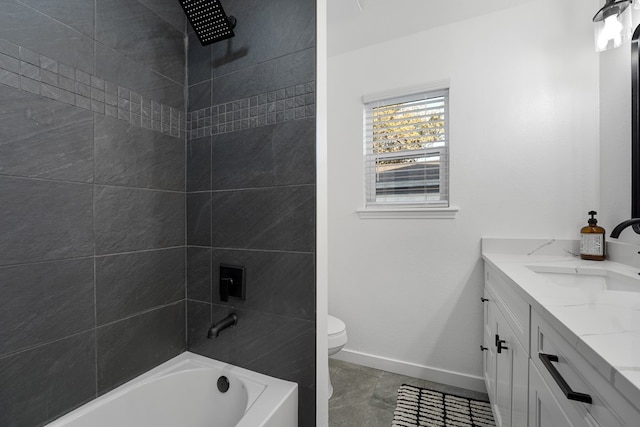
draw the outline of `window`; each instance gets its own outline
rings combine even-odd
[[[365,142],[366,208],[449,208],[448,181],[448,138],[448,89],[421,92],[398,97],[381,99],[368,102],[365,97],[365,117],[364,124]]]

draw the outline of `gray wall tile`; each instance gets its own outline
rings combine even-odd
[[[213,304],[212,319],[214,323],[220,321],[231,312],[235,312],[238,317],[237,325],[221,332],[218,338],[207,339],[208,326],[206,320],[206,304],[202,304],[192,317],[194,321],[190,329],[191,333],[189,350],[209,357],[280,378],[296,382],[302,387],[312,387],[315,383],[315,322],[306,321],[252,311],[247,311],[237,308],[231,309],[227,307]],[[198,303],[191,303],[191,307]]]
[[[187,299],[196,300],[206,302],[211,302],[211,280],[212,276],[211,267],[211,248],[191,247],[187,247]]]
[[[93,39],[94,31],[94,15],[95,11],[94,2],[83,0],[69,0],[52,2],[51,0],[20,0],[20,1],[57,20],[67,25]]]
[[[156,132],[134,126],[117,119],[96,115],[95,122],[95,182],[101,184],[107,184],[178,191],[184,191],[185,185],[185,151],[184,142],[167,135],[160,135]]]
[[[188,111],[192,111],[197,110],[211,106],[211,80],[207,80],[197,84],[189,86],[188,95]]]
[[[236,250],[226,250],[214,249],[212,255],[211,269],[212,297],[213,302],[220,305],[258,311],[311,321],[315,320],[315,287],[309,285],[314,283],[315,275],[314,255],[305,253],[268,252],[264,251]],[[219,267],[221,263],[244,266],[246,270],[246,301],[230,298],[228,302],[221,302],[219,298]]]
[[[208,191],[203,193],[191,193],[187,194],[187,244],[195,246],[211,246],[211,225],[212,215],[211,217],[212,208],[211,204],[212,196]]]
[[[40,261],[93,255],[92,204],[92,186],[88,184],[80,184],[61,182],[52,182],[19,178],[0,177],[0,198],[3,202],[3,207],[0,211],[0,229],[4,230],[0,235],[0,265]]]
[[[10,353],[21,349],[66,337],[95,327],[94,308],[93,258],[49,262],[8,267],[0,267],[0,338],[0,355]]]
[[[187,152],[186,156],[187,168],[186,188],[188,192],[193,191],[202,191],[211,189],[211,137],[206,137],[189,141],[187,144]]]
[[[56,21],[15,0],[2,0],[2,12],[0,16],[0,37],[14,43],[40,53],[76,68],[89,72],[93,72],[93,40],[67,26]]]
[[[212,182],[214,190],[219,189],[262,187],[278,185],[313,184],[315,180],[315,119],[309,118],[219,135],[213,137],[212,152]]]
[[[142,4],[169,23],[182,33],[186,31],[185,25],[186,23],[186,17],[178,1],[172,0],[137,0]]]
[[[95,220],[96,254],[109,254],[122,252],[178,246],[184,245],[185,203],[185,193],[179,193],[114,187],[96,186],[95,191]]]
[[[239,248],[312,252],[315,247],[314,221],[315,217],[315,186],[296,186],[291,187],[256,189],[237,191],[221,191],[212,193],[212,246],[226,248]]]
[[[185,56],[182,30],[185,20],[178,2],[171,0],[115,1],[127,7],[104,11],[115,4],[112,0],[101,0],[99,25],[117,27],[118,34],[102,35],[124,49],[123,54],[94,40],[94,1],[0,0],[0,198],[3,202],[0,217],[0,315],[0,426],[41,426],[96,396],[97,385],[96,310],[102,323],[130,316],[126,321],[105,324],[102,330],[101,378],[104,390],[182,351],[185,345],[185,161],[184,96]],[[156,132],[133,129],[129,124],[107,119],[103,115],[118,116],[118,89],[126,89],[131,103],[127,111],[127,122]],[[101,183],[158,188],[164,191],[94,186],[94,120],[98,158],[95,167]],[[169,250],[94,257],[94,233],[100,238],[101,254],[176,246]],[[98,310],[95,306],[94,262],[98,281]],[[128,10],[141,19],[130,25]]]
[[[176,82],[167,78],[138,62],[100,43],[96,43],[96,75],[103,79],[137,91],[144,97],[148,97],[160,103],[169,105],[182,110],[185,108],[185,102],[183,81]]]
[[[0,426],[17,427],[42,425],[96,397],[95,333],[91,331],[48,344],[0,359]]]
[[[88,182],[93,180],[93,115],[82,109],[4,86],[0,86],[0,174]]]
[[[274,0],[267,2],[256,0],[229,0],[224,3],[225,12],[229,15],[233,15],[238,21],[238,29],[234,38],[213,45],[213,59],[216,64],[215,75],[224,74],[294,52],[315,46],[315,1],[285,0]],[[234,55],[234,50],[245,50],[244,55]]]
[[[137,1],[123,0],[96,0],[96,40],[153,69],[159,73],[177,82],[183,82],[185,73],[184,44],[183,33],[175,28]]]
[[[102,394],[124,383],[154,367],[179,354],[185,350],[185,330],[184,326],[185,312],[185,302],[181,301],[149,312],[98,328],[97,333],[98,368],[98,393]]]
[[[192,351],[197,348],[203,348],[207,342],[205,342],[209,328],[212,326],[211,314],[212,310],[211,304],[195,301],[187,300],[187,350]],[[211,357],[201,352],[199,353]]]
[[[209,80],[213,77],[213,66],[211,56],[212,45],[202,46],[194,32],[188,35],[188,68],[187,66],[188,85],[193,85],[204,81]]]
[[[213,104],[218,104],[275,90],[315,80],[315,48],[310,48],[261,63],[249,66],[233,73],[220,75],[216,74],[214,79]],[[214,73],[218,72],[216,67]]]
[[[96,258],[96,313],[98,326],[118,320],[152,308],[177,302],[185,298],[185,248],[180,248],[168,249],[108,256]]]

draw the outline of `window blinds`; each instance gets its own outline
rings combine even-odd
[[[393,204],[398,205],[435,207],[448,206],[448,89],[443,89],[365,103],[364,131],[365,143],[366,206]]]

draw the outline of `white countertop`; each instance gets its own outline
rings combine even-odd
[[[557,285],[543,275],[537,274],[528,267],[555,266],[582,269],[602,268],[638,278],[638,284],[640,288],[640,267],[609,261],[585,261],[574,255],[577,250],[577,241],[563,240],[547,240],[483,239],[483,257],[485,261],[499,269],[518,285],[515,290],[569,342],[573,344],[592,366],[633,404],[640,410],[640,292],[632,292],[591,290]],[[640,263],[639,247],[615,243],[610,245],[613,254],[610,258],[626,261],[637,257]]]

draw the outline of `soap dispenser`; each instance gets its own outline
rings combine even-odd
[[[594,216],[598,213],[594,211],[587,212],[591,217],[588,221],[588,226],[581,228],[580,232],[581,236],[580,245],[580,259],[601,261],[605,259],[605,229],[597,225],[597,221]]]

